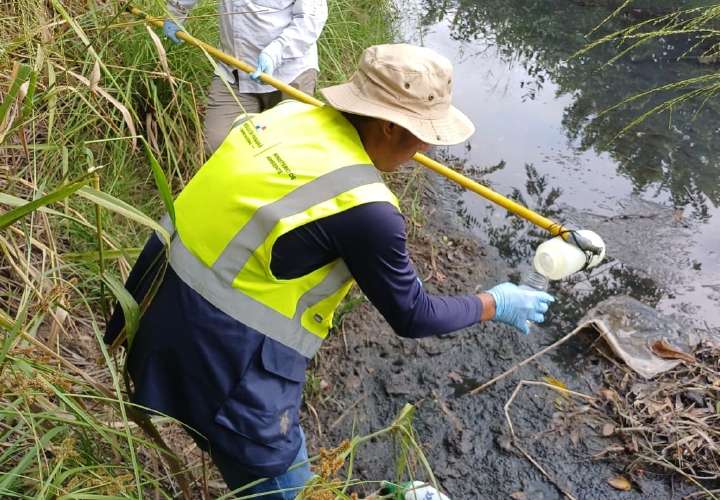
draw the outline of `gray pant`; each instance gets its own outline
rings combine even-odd
[[[281,100],[288,99],[289,95],[276,91],[265,93],[237,93],[233,96],[224,82],[216,75],[213,79],[209,91],[204,130],[206,151],[208,156],[213,153],[222,142],[229,131],[232,124],[237,117],[243,114],[243,108],[245,113],[258,113],[266,110],[278,104]],[[299,76],[289,85],[312,96],[315,91],[317,71],[310,68]],[[229,83],[230,89],[234,86]],[[238,106],[238,100],[242,107]]]

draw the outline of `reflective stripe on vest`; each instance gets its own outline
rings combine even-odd
[[[265,158],[270,154],[293,161],[288,168],[297,168],[299,176],[278,179],[270,174],[254,177],[254,171],[244,173],[242,186],[233,189],[232,182],[208,196],[190,182],[176,202],[177,231],[173,237],[170,250],[170,265],[182,280],[214,306],[235,319],[308,357],[312,357],[328,333],[334,311],[353,283],[352,277],[343,261],[338,259],[304,276],[288,280],[275,278],[270,269],[272,246],[277,239],[294,228],[363,203],[385,201],[397,206],[397,200],[384,184],[377,170],[370,164],[333,165],[328,162],[368,158],[358,138],[349,142],[345,137],[352,127],[331,108],[314,108],[297,103],[279,105],[275,116],[259,115],[259,119],[276,134],[282,135],[282,119],[289,117],[297,124],[298,112],[305,121],[302,136],[313,149],[314,159],[322,144],[324,163],[318,175],[312,176],[313,165],[301,165],[303,155],[298,153],[298,141],[291,149],[284,149],[281,142],[261,151]],[[262,159],[243,157],[244,140],[249,143],[247,129],[242,134],[238,127],[255,127],[254,116],[245,126],[238,122],[218,151],[231,150],[233,154],[214,156],[202,167],[211,169],[199,186],[214,186],[226,178],[234,179],[233,172],[243,160],[259,163]],[[229,201],[241,207],[230,214],[212,212],[217,196],[217,205],[234,207]],[[263,191],[267,182],[275,182],[271,190]],[[211,227],[199,226],[203,217]],[[237,224],[232,234],[227,224]],[[262,198],[265,192],[279,196]],[[167,217],[163,222],[166,227],[171,225]],[[240,223],[234,222],[248,214]],[[208,237],[216,239],[207,244]]]
[[[278,313],[264,304],[228,285],[214,269],[206,267],[185,247],[180,239],[174,237],[170,249],[170,264],[173,269],[184,282],[214,306],[236,320],[294,349],[305,357],[312,357],[320,347],[324,339],[303,328],[300,319],[309,306],[325,297],[338,291],[352,277],[342,260],[337,260],[332,270],[322,282],[303,295],[298,304],[297,311],[292,319]]]

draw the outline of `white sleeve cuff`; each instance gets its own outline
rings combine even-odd
[[[279,39],[276,39],[263,49],[262,52],[266,55],[272,60],[274,69],[277,70],[282,63],[283,42]]]

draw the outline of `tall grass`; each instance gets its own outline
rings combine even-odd
[[[657,41],[677,41],[688,46],[677,59],[686,59],[709,65],[710,70],[699,76],[662,85],[625,98],[620,102],[603,112],[608,113],[626,104],[653,96],[661,96],[660,102],[633,119],[620,130],[620,135],[635,127],[651,116],[666,112],[670,113],[678,107],[693,101],[700,103],[698,114],[706,103],[720,94],[720,71],[716,68],[720,61],[720,3],[709,1],[703,5],[684,8],[678,8],[596,38],[575,54],[575,57],[585,54],[602,45],[615,44],[618,52],[605,64],[610,65],[624,56]],[[593,30],[593,34],[602,26],[634,5],[635,0],[626,0]]]
[[[201,123],[206,92],[213,69],[204,54],[191,47],[168,44],[123,12],[124,2],[85,0],[14,1],[0,3],[0,258],[0,498],[78,498],[218,496],[223,489],[203,456],[189,445],[182,431],[169,418],[153,417],[152,421],[126,401],[121,352],[108,352],[101,340],[109,304],[118,299],[130,318],[139,308],[120,287],[157,217],[165,210],[171,193],[177,193],[204,161]],[[392,40],[392,11],[385,0],[330,0],[330,16],[320,47],[323,84],[346,78],[365,46]],[[213,44],[218,41],[214,2],[202,1],[185,27],[194,35]],[[421,464],[426,462],[412,435],[408,411],[384,432],[405,437],[403,450]],[[317,491],[349,498],[348,486],[357,482],[349,466],[342,481],[334,474],[312,487]],[[165,2],[149,0],[135,2],[145,11],[162,16]],[[364,440],[357,436],[343,452],[350,462]]]
[[[321,63],[321,73],[319,77],[319,86],[322,87],[346,80],[350,77],[363,50],[370,45],[393,42],[397,13],[388,0],[332,0],[328,2],[329,14],[329,21],[325,27],[319,45],[319,55]]]

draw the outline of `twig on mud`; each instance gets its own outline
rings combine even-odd
[[[543,386],[562,393],[566,395],[572,395],[592,402],[597,401],[595,397],[590,396],[543,382],[537,381],[522,380],[517,385],[504,407],[505,416],[509,427],[512,439],[512,443],[548,480],[551,483],[563,494],[568,498],[572,500],[578,500],[574,496],[557,482],[518,442],[518,438],[515,432],[509,412],[510,407],[521,390],[523,386]]]
[[[323,436],[322,426],[321,423],[318,413],[311,403],[307,401],[305,401],[306,404],[308,408],[315,418],[318,430],[318,436],[321,437]]]
[[[713,491],[709,490],[693,477],[681,469],[670,462],[662,458],[659,461],[652,457],[646,456],[640,456],[640,458],[650,463],[656,464],[674,471],[681,475],[696,486],[701,489],[701,492],[697,492],[693,495],[703,494],[708,495],[708,497],[714,500],[718,500],[718,498]],[[690,496],[686,496],[685,498],[690,498]],[[717,489],[715,492],[719,492]]]
[[[548,388],[566,395],[571,395],[593,402],[597,401],[597,398],[581,393],[564,388],[544,382],[527,380],[521,380],[518,384],[510,397],[504,406],[505,415],[509,425],[512,436],[514,439],[516,437],[509,414],[509,408],[523,386],[542,386]]]
[[[347,354],[349,354],[349,350],[345,329],[345,323],[343,320],[340,325],[340,328],[344,346],[346,355]]]
[[[461,432],[463,428],[462,424],[459,418],[449,409],[444,401],[440,396],[436,390],[433,390],[432,393],[435,400],[438,404],[443,412],[448,418],[456,431]]]
[[[513,441],[513,445],[525,456],[527,460],[531,462],[547,479],[551,483],[564,495],[571,500],[578,500],[570,492],[566,490],[552,478],[536,460],[522,447],[515,441]]]
[[[577,328],[559,340],[531,356],[513,366],[509,369],[486,382],[468,392],[469,395],[474,395],[482,391],[492,385],[505,378],[513,373],[523,366],[529,363],[557,347],[570,339],[585,328]]]
[[[695,492],[687,495],[683,497],[683,500],[693,500],[691,499],[697,498],[704,495],[710,495],[714,497],[715,499],[714,494],[720,494],[720,489],[717,489],[713,490],[708,490]]]
[[[352,409],[365,400],[367,396],[364,395],[356,401],[345,410],[342,413],[328,428],[329,430],[333,430],[336,426],[340,424],[343,419],[349,414]]]

